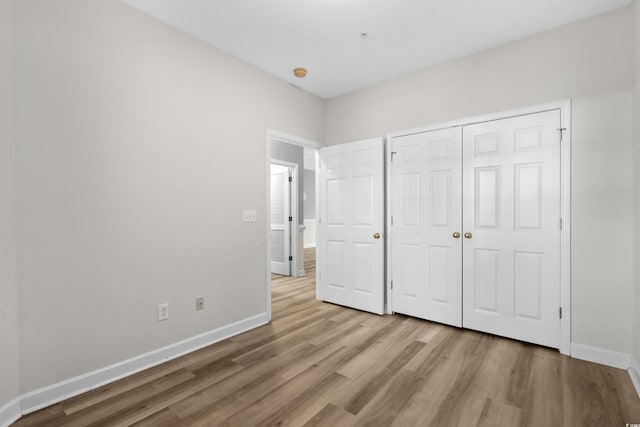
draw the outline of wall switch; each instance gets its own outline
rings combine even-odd
[[[199,311],[204,310],[204,297],[198,297],[200,298],[196,298],[196,311]]]
[[[167,320],[169,316],[169,307],[168,303],[166,303],[158,305],[158,321],[160,321]]]
[[[256,210],[244,210],[243,213],[243,221],[246,223],[255,223],[257,220],[257,214]]]

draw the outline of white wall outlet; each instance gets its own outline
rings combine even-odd
[[[169,304],[165,303],[163,304],[158,305],[158,321],[160,321],[167,320],[169,316]]]
[[[246,223],[255,223],[257,220],[257,214],[256,210],[244,210],[243,213],[243,221]]]
[[[204,310],[204,297],[200,297],[196,298],[196,311],[199,311]]]

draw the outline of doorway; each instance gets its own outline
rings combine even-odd
[[[266,139],[266,261],[266,278],[267,312],[271,320],[272,288],[272,272],[294,278],[307,276],[308,272],[315,275],[315,243],[317,236],[315,229],[315,212],[317,204],[317,180],[314,179],[317,162],[317,150],[323,146],[318,143],[267,128]],[[272,185],[281,189],[281,195],[272,200]],[[274,168],[274,172],[280,170],[284,174],[272,177],[272,163],[285,169]],[[286,196],[287,190],[285,184],[290,183],[290,197]],[[305,177],[309,177],[306,181],[313,181],[313,186],[309,188],[309,182],[305,184]],[[287,200],[289,215],[284,214]],[[288,255],[285,255],[287,242],[289,246]],[[289,233],[288,239],[284,234],[288,228]],[[310,257],[313,257],[313,269],[310,263]],[[285,177],[284,170],[289,176]]]

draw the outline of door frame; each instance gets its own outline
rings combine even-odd
[[[271,176],[270,167],[271,163],[275,163],[282,164],[282,162],[271,158],[271,151],[272,143],[276,141],[293,145],[311,148],[316,151],[316,167],[318,160],[318,149],[325,146],[317,142],[299,137],[275,130],[266,128],[265,165],[265,188],[266,192],[265,197],[265,241],[266,253],[265,260],[266,274],[265,280],[266,302],[266,311],[269,322],[272,318],[271,295],[271,241],[270,236],[271,188]],[[293,257],[292,276],[298,276],[298,218],[294,218],[295,229],[291,231],[295,237],[292,240],[292,249]],[[294,212],[298,215],[297,186],[297,180],[293,180],[297,187],[291,191],[295,194],[296,203]],[[318,213],[317,192],[316,190],[316,218]],[[316,230],[316,240],[318,239]],[[318,184],[316,179],[316,188]]]
[[[290,273],[289,277],[298,277],[299,273],[297,268],[298,256],[297,250],[298,246],[298,231],[297,233],[299,219],[298,190],[298,166],[296,163],[274,159],[271,159],[270,165],[282,166],[290,169],[292,179],[289,189],[289,209],[291,217],[289,235],[289,255],[293,257],[290,263]],[[271,229],[271,218],[270,203],[271,199],[269,199],[269,209],[266,216],[270,231]],[[271,235],[269,235],[269,250],[271,250]],[[268,269],[271,270],[271,265]]]
[[[386,136],[386,165],[387,169],[386,178],[386,211],[387,231],[386,250],[388,254],[386,264],[387,273],[386,278],[386,313],[391,314],[393,305],[391,287],[391,278],[393,277],[391,248],[393,243],[392,210],[390,193],[393,163],[391,158],[392,154],[392,139],[397,137],[454,127],[465,126],[478,123],[509,118],[529,114],[555,110],[560,110],[560,125],[563,130],[560,155],[560,178],[561,216],[562,224],[560,240],[560,302],[562,309],[562,317],[560,321],[560,343],[559,350],[562,354],[571,355],[571,189],[571,99],[553,102],[449,121],[412,129],[390,132]]]

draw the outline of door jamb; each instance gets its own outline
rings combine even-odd
[[[317,150],[325,145],[316,142],[267,128],[266,133],[265,166],[266,199],[265,220],[265,239],[266,255],[265,259],[266,273],[265,281],[266,299],[266,311],[269,322],[272,318],[271,295],[271,253],[270,230],[270,220],[269,218],[271,205],[270,196],[271,187],[270,178],[270,164],[274,162],[271,158],[271,150],[272,142],[276,141],[299,146],[311,148]],[[292,272],[297,273],[298,260],[297,255],[298,250],[297,246],[298,224],[296,220],[295,229],[291,231],[295,236],[296,246],[292,250],[294,261],[293,260]],[[297,199],[297,192],[295,192],[296,206],[295,211],[298,212]],[[318,206],[316,202],[316,219],[318,214]],[[297,180],[294,181],[297,186]]]
[[[560,251],[560,305],[562,309],[562,316],[560,320],[560,338],[559,350],[562,354],[571,355],[571,190],[571,99],[567,99],[538,105],[466,118],[406,130],[387,133],[386,140],[387,160],[386,193],[387,247],[387,273],[386,277],[387,313],[392,313],[393,303],[392,299],[391,282],[393,277],[391,248],[393,239],[393,229],[391,225],[391,218],[393,214],[390,195],[393,163],[391,157],[393,149],[393,138],[403,136],[437,130],[445,128],[463,126],[484,122],[509,118],[529,114],[555,110],[560,111],[560,126],[562,133],[560,160],[561,166],[560,178],[561,210],[560,216],[562,221]]]

